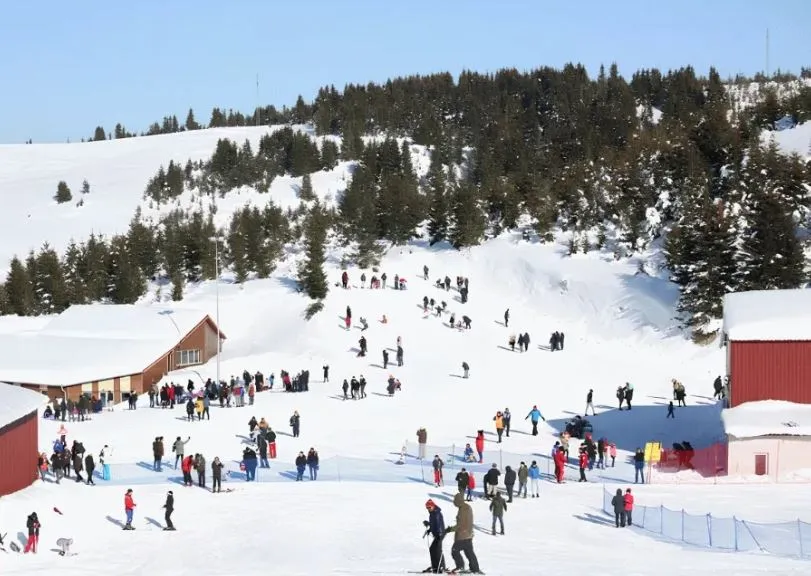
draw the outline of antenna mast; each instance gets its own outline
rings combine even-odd
[[[258,127],[260,124],[260,117],[261,115],[259,97],[259,75],[257,72],[256,77],[256,126]]]
[[[765,48],[766,48],[765,52],[766,58],[766,76],[768,80],[770,73],[770,45],[769,30],[767,27],[766,32],[766,44]]]

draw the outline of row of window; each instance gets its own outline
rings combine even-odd
[[[176,364],[178,367],[194,365],[201,363],[201,351],[197,348],[192,350],[181,350],[175,352],[175,356]]]

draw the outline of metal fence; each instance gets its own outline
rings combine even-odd
[[[800,558],[811,558],[811,524],[800,520],[778,523],[759,523],[743,520],[736,517],[718,517],[711,514],[697,515],[662,507],[635,505],[633,512],[634,526],[667,540],[681,542],[692,546],[742,552],[757,551],[780,556]],[[602,510],[613,518],[614,514],[612,499],[615,494],[608,490],[603,490]]]

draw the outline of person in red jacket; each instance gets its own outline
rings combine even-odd
[[[132,523],[134,511],[136,505],[133,498],[133,489],[128,489],[126,493],[124,498],[124,502],[126,518],[126,524],[124,527],[125,530],[133,530]]]
[[[473,501],[473,491],[476,486],[475,476],[472,472],[468,477],[468,482],[466,498],[467,501]]]
[[[193,459],[191,455],[187,455],[182,461],[181,465],[181,469],[183,474],[183,478],[184,486],[192,486],[193,484],[191,472],[193,465]]]
[[[554,454],[555,469],[556,479],[557,483],[563,483],[564,479],[564,475],[566,459],[566,453],[561,449],[557,449]]]
[[[634,505],[634,498],[631,492],[631,488],[628,488],[624,496],[624,506],[625,518],[627,526],[632,526],[632,513]]]
[[[484,439],[484,430],[479,430],[476,437],[475,444],[476,448],[479,458],[479,463],[483,463]]]
[[[581,448],[579,455],[579,467],[580,475],[579,482],[587,482],[585,471],[588,466],[589,461],[587,451]]]

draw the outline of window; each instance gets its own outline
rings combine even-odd
[[[201,357],[200,350],[194,349],[196,350],[180,350],[175,353],[178,366],[186,366],[199,364],[201,363],[200,358]]]
[[[768,474],[768,454],[755,454],[755,475],[760,476],[764,476]]]

